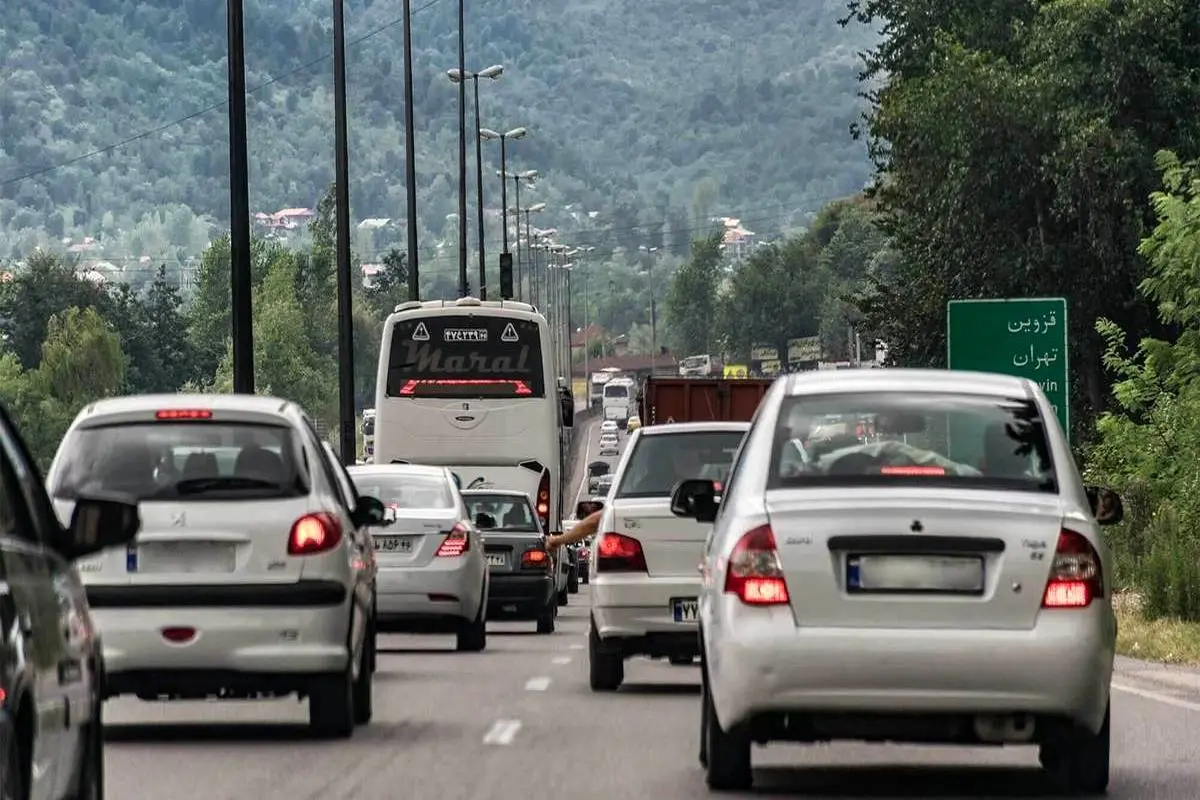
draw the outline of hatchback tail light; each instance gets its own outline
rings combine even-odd
[[[294,523],[289,534],[288,547],[288,555],[299,556],[313,555],[330,551],[338,545],[342,538],[341,526],[336,516],[328,512],[318,512],[303,516]]]
[[[596,572],[618,573],[623,572],[648,572],[642,545],[637,539],[620,533],[612,532],[602,535],[596,546]]]
[[[1042,608],[1086,608],[1093,600],[1104,596],[1104,588],[1101,563],[1098,553],[1087,538],[1078,532],[1063,529],[1060,533],[1043,598]]]
[[[787,605],[790,599],[773,532],[769,525],[761,525],[744,534],[735,546],[729,558],[725,582],[725,592],[735,594],[743,603],[756,606]]]
[[[462,523],[458,523],[446,534],[446,538],[441,544],[436,552],[435,557],[456,557],[466,554],[469,550],[469,531]]]

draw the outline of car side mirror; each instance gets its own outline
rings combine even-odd
[[[1098,524],[1104,526],[1117,524],[1122,521],[1124,517],[1123,502],[1119,494],[1113,490],[1103,486],[1086,486],[1085,490],[1092,512]]]
[[[577,519],[583,519],[603,509],[604,503],[598,500],[579,501],[576,505],[575,515]]]
[[[475,516],[475,524],[477,528],[484,529],[494,529],[496,526],[496,520],[491,514],[480,512]]]
[[[379,527],[389,524],[392,520],[388,520],[388,509],[378,498],[364,495],[356,498],[356,506],[352,514],[352,520],[356,527]]]
[[[713,481],[702,479],[687,479],[676,485],[671,498],[671,511],[675,516],[694,519],[702,523],[712,523],[716,518],[719,503],[717,499],[717,486]]]
[[[105,492],[101,493],[81,493],[76,500],[70,523],[62,540],[55,549],[66,559],[72,561],[110,547],[130,543],[140,530],[141,522],[138,503],[133,497],[118,493]]]

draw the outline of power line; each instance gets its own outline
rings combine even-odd
[[[0,188],[8,186],[33,177],[37,177],[100,155],[112,152],[135,142],[145,139],[219,109],[224,108],[228,103],[228,99],[208,106],[139,133],[52,165],[48,165],[30,170],[20,175],[0,181]],[[249,95],[309,69],[332,58],[332,50],[295,68],[249,88],[245,94]],[[402,23],[404,17],[399,17],[369,31],[365,34],[348,42],[347,47],[356,46]],[[413,14],[424,12],[442,0],[431,0],[413,10]]]

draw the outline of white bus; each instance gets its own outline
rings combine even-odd
[[[384,325],[377,378],[374,459],[375,464],[408,463],[448,466],[464,490],[482,484],[523,491],[531,497],[546,532],[558,530],[564,514],[567,444],[565,429],[573,426],[574,406],[565,379],[558,376],[547,320],[530,305],[511,301],[482,301],[470,297],[452,301],[411,301],[397,306]]]
[[[630,378],[615,378],[606,383],[603,390],[603,420],[615,420],[619,426],[624,427],[630,417],[636,415],[637,391],[636,382]]]

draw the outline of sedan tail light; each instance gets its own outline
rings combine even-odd
[[[1060,533],[1042,603],[1043,608],[1086,608],[1094,599],[1104,597],[1104,588],[1101,562],[1098,554],[1087,538],[1078,532],[1063,529]]]
[[[435,557],[457,557],[466,554],[469,550],[470,541],[468,529],[461,523],[457,523],[448,533],[436,552]]]
[[[642,545],[637,539],[620,533],[611,532],[603,535],[596,545],[597,554],[596,567],[597,572],[617,573],[624,572],[648,572]]]
[[[735,546],[729,558],[724,592],[736,594],[743,603],[756,606],[788,605],[790,598],[772,529],[767,525],[762,525],[745,533]]]

